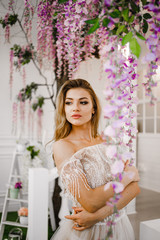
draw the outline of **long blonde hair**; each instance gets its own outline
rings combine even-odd
[[[71,123],[68,122],[65,115],[65,101],[67,91],[74,88],[82,88],[86,90],[87,90],[91,97],[94,111],[94,113],[91,120],[91,133],[94,138],[98,135],[98,126],[100,115],[100,106],[99,101],[93,89],[90,84],[86,80],[80,79],[77,79],[73,80],[69,80],[64,83],[61,88],[57,97],[56,107],[55,122],[55,131],[53,140],[57,141],[58,140],[67,137],[71,131],[72,127]]]

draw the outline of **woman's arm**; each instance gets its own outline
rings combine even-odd
[[[72,194],[76,198],[83,208],[89,212],[94,212],[103,207],[108,200],[112,197],[114,196],[114,191],[112,185],[105,191],[104,192],[104,187],[105,185],[93,189],[89,187],[85,174],[83,171],[83,166],[80,170],[80,166],[76,166],[76,165],[71,163],[66,166],[65,169],[63,176],[65,182],[67,178],[67,183],[68,183],[67,187]],[[61,165],[65,158],[65,157],[68,158],[74,154],[73,148],[72,147],[70,143],[66,142],[60,140],[60,141],[55,144],[53,150],[57,168],[60,164]],[[121,182],[124,186],[124,188],[130,183],[134,181],[138,181],[139,178],[137,169],[133,166],[131,166],[127,165],[125,168],[125,172],[133,172],[134,174],[135,175],[131,178],[126,175],[125,175],[121,181]],[[87,183],[87,188],[86,186]]]
[[[77,192],[77,199],[78,201],[84,209],[91,213],[95,212],[99,209],[103,207],[110,198],[114,196],[114,191],[112,185],[110,185],[108,189],[105,192],[104,187],[104,185],[96,188],[95,189],[89,188],[89,190],[85,187],[82,179],[80,178],[78,179],[79,185],[79,189],[80,193],[79,197]],[[134,181],[138,181],[139,179],[138,172],[136,168],[132,166],[127,166],[126,169],[126,171],[135,173],[135,177],[131,179],[126,174],[123,178],[121,182],[124,186],[124,189],[129,184]]]
[[[72,215],[64,216],[68,219],[72,220],[80,226],[78,227],[75,225],[73,228],[77,230],[81,231],[85,229],[89,228],[98,222],[103,220],[103,219],[107,217],[113,213],[113,207],[106,205],[93,213],[88,212],[82,208],[74,208],[74,210],[76,214]],[[140,190],[138,185],[137,182],[132,182],[134,183],[130,183],[121,194],[122,195],[121,197],[116,204],[117,209],[119,210],[126,206],[128,203],[140,193]]]

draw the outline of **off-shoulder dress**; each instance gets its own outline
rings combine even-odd
[[[85,187],[88,188],[88,184],[91,188],[95,188],[104,184],[112,180],[111,169],[110,167],[112,163],[111,160],[107,159],[105,152],[106,151],[106,147],[103,143],[95,145],[86,147],[77,151],[71,158],[66,160],[61,168],[60,175],[63,184],[62,195],[72,200],[74,206],[81,206],[77,200],[75,194],[79,194],[79,184],[78,179],[82,179]],[[113,214],[102,221],[97,223],[90,228],[82,231],[78,231],[72,228],[74,224],[72,220],[63,219],[61,225],[52,236],[51,240],[99,240],[106,239],[107,232],[109,228],[106,223],[113,218]],[[125,212],[125,209],[120,209],[118,218],[116,217],[115,225],[113,227],[113,240],[135,240],[133,229],[129,220]],[[72,188],[69,192],[69,186],[72,186]],[[86,182],[84,179],[84,174],[87,180]]]

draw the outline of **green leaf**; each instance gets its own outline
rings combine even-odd
[[[144,18],[143,23],[143,29],[142,27],[143,33],[146,33],[148,30],[148,24],[146,20]]]
[[[44,97],[39,97],[38,100],[38,105],[41,109],[42,107],[42,106],[44,103]]]
[[[59,5],[60,4],[62,4],[69,1],[67,0],[58,0]]]
[[[142,0],[142,4],[145,5],[146,5],[147,1],[148,0]]]
[[[146,13],[142,16],[146,19],[149,19],[153,17],[148,13]]]
[[[136,39],[137,38],[132,38],[130,41],[130,49],[132,53],[136,56],[138,57],[136,58],[139,58],[141,50],[141,48],[139,44]]]
[[[140,33],[136,32],[136,35],[142,40],[146,40],[145,37],[143,37]]]
[[[117,30],[116,33],[118,35],[124,30],[125,26],[126,25],[120,25]]]
[[[107,27],[110,21],[108,18],[104,18],[103,21],[103,26],[106,27]]]
[[[121,14],[119,10],[117,9],[115,9],[111,14],[110,12],[110,16],[113,18],[118,18]]]
[[[39,156],[38,155],[40,151],[40,150],[35,151],[34,148],[36,146],[29,146],[26,148],[29,152],[30,151],[31,160],[32,158],[33,160],[35,156]]]
[[[134,3],[134,1],[130,1],[131,6],[132,10],[132,11],[136,13],[140,11],[140,10],[139,6]]]
[[[38,106],[38,104],[37,103],[33,103],[32,106],[33,111],[36,111]]]
[[[58,14],[58,12],[55,12],[53,15],[53,17],[56,17]]]
[[[88,24],[95,24],[97,22],[98,18],[93,18],[95,19],[91,19],[84,21]]]
[[[123,46],[127,43],[131,41],[133,35],[132,32],[130,32],[124,36],[122,40],[122,44]]]
[[[28,146],[27,149],[28,151],[32,151],[34,148],[34,146]]]
[[[130,17],[128,22],[131,23],[134,21],[134,15],[133,15]]]
[[[88,35],[96,31],[99,27],[99,19],[97,19],[97,20],[93,26],[88,30],[87,35]]]
[[[141,23],[142,20],[142,16],[139,16],[138,18]]]
[[[129,9],[128,8],[122,11],[122,15],[124,19],[124,20],[128,22],[129,20]]]

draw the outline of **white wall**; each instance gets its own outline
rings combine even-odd
[[[137,154],[138,162],[138,167],[140,174],[140,186],[144,188],[159,192],[160,192],[160,133],[159,135],[151,134],[138,134],[137,145],[138,150]]]

